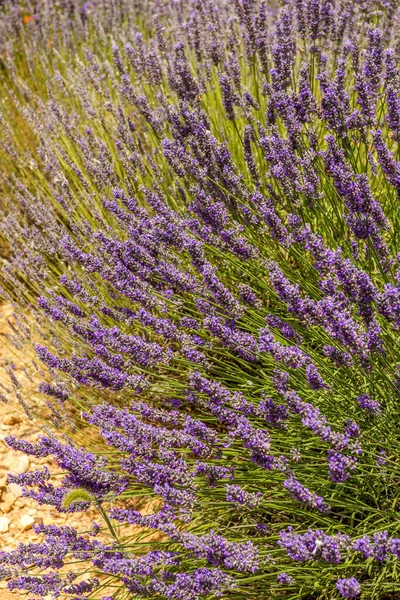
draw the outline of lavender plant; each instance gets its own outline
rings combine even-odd
[[[161,3],[115,0],[57,3],[50,0],[31,7],[7,4],[2,17],[2,162],[10,168],[5,188],[13,200],[4,214],[1,229],[13,250],[2,271],[2,296],[33,312],[44,380],[39,389],[47,397],[53,428],[35,444],[9,436],[10,447],[37,457],[53,456],[63,473],[61,481],[46,469],[9,478],[24,488],[24,494],[63,513],[97,508],[102,525],[83,533],[69,527],[37,526],[44,541],[0,552],[1,574],[12,590],[26,590],[36,597],[119,598],[156,597],[187,600],[203,597],[246,598],[394,598],[400,594],[398,513],[400,356],[397,341],[400,319],[399,191],[400,187],[399,10],[395,1],[289,0],[280,7],[254,0]],[[31,343],[31,332],[18,307],[14,343]],[[90,567],[91,579],[79,580],[76,563]],[[152,513],[139,508],[151,501]]]

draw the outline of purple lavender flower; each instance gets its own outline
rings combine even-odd
[[[268,327],[266,327],[260,330],[259,343],[260,352],[270,352],[277,362],[280,362],[284,365],[291,368],[300,368],[309,364],[310,360],[309,356],[296,346],[288,346],[281,344],[275,340]]]
[[[369,536],[368,535],[358,539],[354,542],[352,546],[354,550],[364,555],[365,558],[369,558],[369,557],[373,556],[374,549]]]
[[[286,572],[283,572],[277,576],[277,579],[278,583],[286,585],[292,585],[295,581],[293,577],[288,575]]]
[[[355,551],[361,553],[366,559],[371,557],[378,562],[384,562],[392,548],[394,548],[396,544],[391,540],[389,540],[387,531],[383,531],[374,534],[371,541],[371,537],[367,535],[358,539],[353,543],[352,547]]]
[[[390,551],[398,560],[400,556],[400,538],[392,538],[389,543]]]
[[[326,535],[322,530],[309,530],[304,534],[295,534],[292,526],[288,528],[280,533],[280,537],[279,546],[283,547],[291,558],[296,561],[304,562],[310,560],[318,561],[323,560],[329,563],[338,564],[342,561],[341,550],[349,547],[350,541],[349,537],[341,534],[334,536]]]
[[[203,558],[215,566],[223,565],[227,568],[237,570],[241,572],[247,572],[254,573],[258,571],[259,567],[259,561],[258,550],[250,541],[240,544],[229,542],[221,536],[211,532],[201,537],[188,533],[180,534],[177,538],[182,541],[185,548],[192,552],[197,556]]]
[[[232,480],[234,476],[234,468],[232,467],[229,468],[211,464],[199,462],[197,462],[195,467],[195,471],[196,475],[204,475],[207,479],[208,483],[211,487],[215,487],[219,481],[224,479],[228,479]]]
[[[162,593],[167,598],[173,600],[196,600],[201,596],[206,594],[221,595],[223,590],[235,589],[236,585],[234,579],[229,575],[218,569],[214,569],[200,568],[191,573],[178,573],[173,584],[169,585],[158,580],[153,580],[151,587],[154,592]]]
[[[50,396],[52,396],[63,402],[67,400],[69,396],[69,392],[63,387],[58,386],[49,384],[45,382],[41,382],[39,385],[39,391]]]
[[[309,508],[315,508],[321,512],[325,512],[329,511],[329,507],[323,498],[312,492],[305,487],[292,477],[290,477],[284,481],[284,487],[289,491],[293,498],[302,504]]]
[[[266,398],[261,400],[259,406],[260,414],[270,425],[279,426],[283,425],[289,416],[289,412],[287,408],[284,404],[278,404],[273,401],[272,398]]]
[[[50,472],[47,466],[44,466],[42,470],[40,469],[32,472],[17,474],[8,474],[8,483],[16,483],[17,485],[28,486],[36,486],[44,483],[49,480],[50,476]]]
[[[347,598],[356,598],[361,592],[361,586],[356,578],[352,577],[347,579],[343,578],[338,580],[336,584],[336,587],[342,597]]]
[[[351,367],[353,365],[353,361],[350,354],[337,348],[333,346],[323,346],[323,353],[330,358],[335,365],[339,367],[343,366],[347,367]]]
[[[343,454],[335,450],[329,450],[327,458],[329,470],[330,477],[332,481],[336,483],[340,483],[346,481],[350,476],[349,471],[355,470],[357,462],[355,457],[350,457]]]
[[[226,498],[228,502],[232,502],[238,505],[244,506],[250,509],[256,508],[259,504],[262,496],[261,492],[254,493],[248,492],[239,486],[237,485],[228,485],[226,488]]]
[[[107,460],[103,457],[99,458],[92,453],[88,453],[69,445],[63,445],[56,439],[45,437],[41,437],[37,443],[18,441],[14,436],[10,436],[5,440],[12,448],[37,457],[53,456],[60,467],[67,470],[68,474],[63,479],[61,488],[55,488],[47,483],[48,473],[47,469],[31,474],[25,474],[17,476],[18,482],[28,485],[39,485],[39,492],[26,491],[26,495],[33,497],[42,503],[48,503],[55,504],[59,510],[62,510],[62,500],[66,491],[76,488],[83,488],[99,499],[111,493],[118,494],[125,490],[128,484],[127,479],[118,475],[114,472],[106,469]]]
[[[389,542],[387,530],[373,534],[373,542],[374,546],[373,555],[374,560],[381,562],[385,561],[388,555],[389,551]]]
[[[380,449],[379,452],[379,454],[376,460],[376,464],[380,466],[383,466],[387,464],[387,454],[385,450],[384,449]]]
[[[322,389],[326,387],[326,385],[323,379],[319,373],[316,367],[312,364],[308,364],[306,367],[306,375],[311,388],[315,390]]]
[[[276,24],[277,30],[277,36],[275,45],[273,46],[272,53],[274,60],[274,67],[273,75],[276,80],[278,86],[286,87],[290,80],[291,69],[294,61],[295,45],[292,28],[292,16],[291,11],[289,9],[282,11],[282,12]]]
[[[36,595],[45,596],[52,592],[58,594],[62,585],[62,580],[59,574],[52,572],[51,573],[40,576],[21,575],[19,578],[15,578],[8,583],[8,587],[11,591],[16,590],[24,590]]]
[[[360,428],[354,421],[350,420],[346,420],[345,425],[345,434],[349,436],[350,437],[355,438],[359,437],[360,433]]]
[[[373,414],[379,414],[381,410],[380,403],[370,398],[369,394],[364,394],[358,397],[357,396],[357,401],[361,408]]]

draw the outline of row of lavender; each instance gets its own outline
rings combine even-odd
[[[18,347],[36,346],[32,372],[44,372],[40,391],[46,397],[51,426],[36,445],[9,437],[10,447],[38,457],[53,456],[64,473],[61,482],[46,469],[9,478],[29,496],[64,513],[97,508],[100,522],[85,534],[69,528],[37,527],[45,541],[0,554],[0,572],[12,589],[28,590],[34,597],[110,598],[101,591],[112,586],[115,598],[160,597],[185,600],[222,595],[227,598],[394,598],[400,592],[398,518],[398,442],[400,286],[399,242],[400,16],[396,2],[297,0],[280,6],[252,0],[161,3],[109,0],[80,3],[47,1],[31,5],[6,4],[2,18],[2,125],[0,162],[8,172],[3,188],[10,197],[0,227],[13,252],[2,268],[2,297],[16,303],[16,325],[9,341]],[[37,408],[19,389],[10,364],[11,382],[28,416],[34,419]],[[156,499],[154,513],[144,516],[137,506]],[[79,579],[79,566],[84,569],[92,563],[92,579]],[[160,535],[144,543],[143,536],[156,529]],[[35,326],[23,315],[32,312]]]

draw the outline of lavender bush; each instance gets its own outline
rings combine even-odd
[[[10,477],[27,495],[64,513],[97,508],[100,519],[91,532],[79,532],[69,527],[37,526],[44,541],[0,553],[0,573],[12,590],[27,590],[33,597],[124,598],[155,597],[188,600],[200,598],[399,598],[400,594],[399,474],[400,314],[399,193],[400,77],[400,12],[395,1],[291,0],[281,6],[257,0],[195,0],[170,3],[109,0],[81,3],[48,1],[31,6],[6,5],[2,19],[2,147],[0,159],[8,174],[3,187],[8,198],[1,228],[13,250],[2,271],[2,296],[34,314],[34,335],[43,338],[36,348],[44,378],[39,390],[47,397],[52,426],[36,444],[8,437],[10,447],[37,457],[53,456],[63,473],[61,482],[46,469]],[[18,308],[14,344],[32,344],[25,314]],[[91,579],[78,577],[89,566]],[[152,513],[139,509],[151,501]],[[36,408],[23,401],[29,415]]]

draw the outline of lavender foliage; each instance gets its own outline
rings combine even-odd
[[[19,307],[8,343],[37,353],[32,373],[43,373],[39,390],[50,409],[46,434],[35,443],[8,437],[11,448],[38,457],[53,457],[63,473],[61,479],[46,468],[9,477],[29,497],[66,513],[97,509],[99,522],[90,533],[53,525],[35,527],[43,540],[0,552],[0,576],[13,589],[41,597],[101,598],[105,577],[119,596],[196,600],[200,598],[395,598],[400,593],[398,519],[400,354],[397,346],[400,321],[400,165],[398,149],[400,130],[400,9],[395,1],[303,0],[176,1],[140,0],[46,1],[27,5],[17,2],[2,3],[0,17],[0,163],[5,176],[0,233],[11,249],[0,270],[1,297]],[[13,365],[5,365],[13,391],[29,418],[38,413],[34,401],[25,402]],[[88,564],[91,577],[80,581],[68,563]]]

